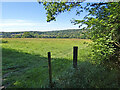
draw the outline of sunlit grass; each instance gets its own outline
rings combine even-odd
[[[107,87],[108,88],[113,87],[111,88],[119,87],[117,79],[117,72],[115,69],[111,69],[104,67],[101,65],[97,65],[93,63],[92,62],[90,57],[91,53],[91,46],[88,44],[93,42],[92,41],[83,39],[46,39],[18,38],[19,39],[13,38],[5,38],[4,41],[8,41],[5,43],[0,44],[1,46],[2,44],[2,59],[3,85],[8,88],[10,87],[19,88],[40,88],[49,87],[48,63],[47,53],[51,51],[52,61],[51,59],[52,65],[52,75],[53,79],[54,87],[61,88],[70,88],[68,87],[74,88],[78,87],[79,88],[85,88],[90,87],[99,88],[103,88]],[[78,46],[78,69],[77,71],[72,68],[73,66],[73,48],[74,46]]]
[[[84,56],[89,54],[90,48],[86,46],[89,44],[84,44],[84,42],[90,42],[90,40],[72,39],[30,39],[32,38],[28,39],[15,39],[5,38],[7,39],[2,39],[4,40],[8,42],[9,43],[2,43],[3,52],[3,81],[6,86],[11,87],[43,87],[49,84],[48,81],[48,71],[47,52],[49,52],[49,50],[52,54],[52,67],[53,79],[61,74],[71,66],[72,66],[73,50],[73,46],[78,46],[78,61],[83,61],[87,59],[88,58]],[[83,50],[86,49],[86,52]],[[6,84],[7,83],[9,84]]]

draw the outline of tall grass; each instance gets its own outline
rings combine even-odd
[[[44,88],[49,87],[48,69],[48,65],[47,52],[51,51],[52,55],[52,74],[54,87],[59,88],[80,88],[95,87],[93,88],[105,87],[109,88],[110,87],[119,87],[119,86],[117,82],[117,71],[114,69],[110,70],[112,69],[107,68],[104,66],[93,64],[90,59],[91,47],[87,44],[92,42],[90,40],[72,39],[22,39],[24,38],[16,39],[11,39],[7,38],[9,39],[2,39],[9,42],[10,43],[2,43],[2,51],[3,73],[3,85],[8,88],[10,87],[19,88]],[[73,50],[73,46],[78,46],[78,69],[76,70],[72,68]]]

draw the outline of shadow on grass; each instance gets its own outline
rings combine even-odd
[[[3,81],[3,85],[5,85],[7,87],[21,87],[32,88],[30,87],[36,88],[40,88],[48,85],[49,80],[48,79],[48,58],[40,55],[35,55],[19,51],[12,49],[10,49],[2,48],[2,65]],[[62,73],[65,70],[72,64],[70,60],[59,58],[56,58],[52,59],[52,71],[53,77],[55,77]],[[47,55],[47,52],[46,53]]]
[[[11,49],[7,49],[3,48],[2,51],[2,57],[3,81],[3,85],[8,88],[12,87],[13,88],[44,88],[49,87],[48,70],[48,61],[47,57],[44,57],[40,55],[31,54]],[[77,62],[79,63],[78,68],[77,70],[73,68],[72,67],[72,60],[70,60],[62,58],[53,58],[52,61],[52,73],[54,85],[54,88],[111,88],[115,88],[119,87],[117,79],[117,74],[115,70],[113,70],[106,68],[102,66],[97,65],[97,66],[87,61]],[[46,53],[47,55],[47,52]]]

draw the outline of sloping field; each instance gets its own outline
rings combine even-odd
[[[6,87],[34,87],[32,88],[39,87],[43,87],[49,84],[48,73],[48,65],[47,52],[49,52],[50,51],[52,55],[52,67],[53,79],[58,78],[56,77],[60,75],[66,70],[71,66],[72,66],[73,50],[73,46],[78,46],[78,63],[87,60],[90,49],[90,48],[86,46],[89,44],[85,44],[91,42],[90,40],[78,39],[33,39],[29,38],[25,39],[25,38],[18,39],[14,38],[10,39],[11,38],[5,38],[7,39],[2,39],[8,41],[7,43],[2,43],[2,51],[3,75],[3,85]]]

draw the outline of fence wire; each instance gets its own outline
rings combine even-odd
[[[65,58],[65,56],[69,56],[71,53],[71,57],[66,57],[68,58],[72,58],[73,52],[73,48],[68,48],[70,49],[67,49],[61,52],[62,51],[55,52],[58,53],[54,55],[53,53],[52,57],[54,58],[59,58],[60,57]],[[84,48],[88,46],[87,45],[81,48],[78,46],[78,52],[79,54],[79,50]],[[52,53],[52,52],[51,51],[51,53]],[[57,57],[57,56],[58,56],[59,57]]]

